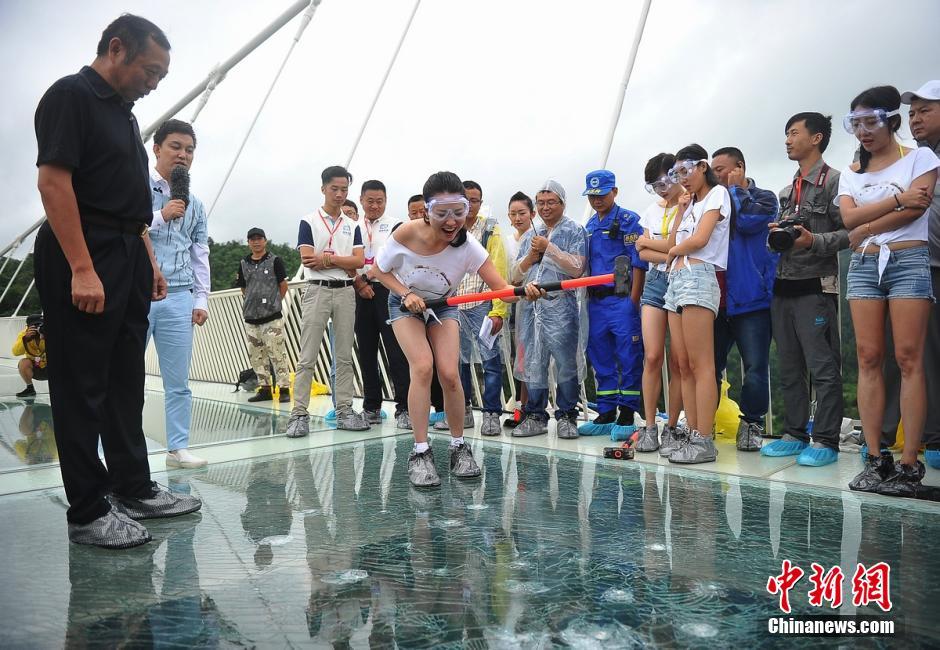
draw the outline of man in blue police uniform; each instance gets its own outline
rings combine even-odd
[[[595,212],[585,226],[588,236],[588,275],[614,273],[615,259],[621,256],[629,258],[632,278],[630,295],[616,295],[613,283],[588,288],[589,335],[586,354],[594,369],[597,391],[598,416],[592,422],[579,426],[580,435],[610,435],[615,439],[627,439],[633,434],[634,412],[639,408],[643,358],[639,303],[643,288],[647,263],[641,260],[635,246],[636,239],[643,234],[639,215],[616,204],[617,189],[614,173],[608,170],[598,170],[587,173],[585,194]]]

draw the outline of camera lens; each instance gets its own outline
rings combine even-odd
[[[795,230],[792,226],[782,228],[778,228],[770,231],[768,235],[768,245],[774,252],[786,252],[792,248],[797,237]]]

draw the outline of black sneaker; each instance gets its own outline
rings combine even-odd
[[[614,424],[617,420],[617,409],[615,408],[608,411],[601,413],[591,421],[592,424],[601,425]]]
[[[255,402],[270,401],[274,398],[270,386],[261,386],[255,394],[246,401],[250,402]]]
[[[921,482],[925,474],[925,465],[918,460],[913,466],[904,464],[898,461],[894,464],[894,474],[885,479],[873,489],[876,493],[885,495],[912,498],[917,498],[924,487]]]
[[[848,484],[849,488],[854,491],[875,492],[880,484],[891,477],[895,472],[895,466],[893,458],[890,452],[884,451],[880,456],[876,457],[866,454],[864,469]]]
[[[18,398],[28,398],[36,396],[36,392],[34,387],[31,383],[25,387],[25,389],[17,393],[16,396]]]
[[[279,392],[278,403],[288,403],[291,401],[290,388],[288,387],[280,387]]]

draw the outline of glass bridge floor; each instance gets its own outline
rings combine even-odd
[[[636,462],[611,461],[570,451],[475,441],[475,454],[484,472],[480,479],[461,481],[448,479],[446,440],[439,436],[433,442],[443,486],[432,491],[410,488],[405,469],[411,442],[408,436],[387,437],[212,464],[200,471],[155,472],[155,479],[204,499],[202,512],[178,518],[146,522],[154,541],[129,551],[114,552],[68,544],[65,533],[64,495],[60,487],[0,496],[0,585],[0,647],[306,647],[397,648],[868,647],[937,647],[940,565],[933,554],[940,530],[937,504],[856,495],[845,491]],[[783,559],[803,569],[807,574],[789,593],[794,615],[869,614],[894,619],[900,632],[893,638],[789,638],[768,636],[767,618],[782,615],[767,579],[780,573]],[[852,604],[852,576],[858,564],[868,567],[883,561],[890,566],[891,611]],[[838,608],[812,606],[807,596],[811,563],[844,571],[844,600]],[[55,453],[46,446],[22,452],[14,439],[10,457],[47,460]]]

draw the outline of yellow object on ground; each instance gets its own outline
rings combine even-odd
[[[720,400],[715,416],[715,430],[717,434],[732,435],[736,435],[742,413],[737,403],[728,397],[728,392],[730,385],[726,380],[722,380]]]
[[[311,385],[311,396],[324,395],[330,394],[330,390],[328,386],[312,380]],[[292,372],[290,375],[290,382],[291,392],[293,392],[295,374]],[[279,397],[279,389],[274,389],[274,394]]]

